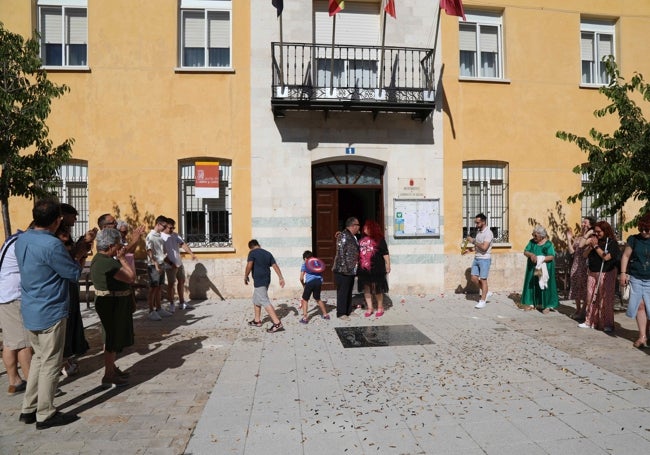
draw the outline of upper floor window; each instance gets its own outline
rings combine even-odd
[[[231,162],[210,158],[185,160],[179,163],[180,178],[179,182],[180,202],[180,224],[179,233],[191,247],[232,247],[232,203],[231,198],[232,184]]]
[[[468,235],[475,236],[474,220],[477,214],[482,213],[487,216],[487,223],[493,233],[495,243],[505,243],[509,241],[508,220],[508,168],[507,163],[495,162],[464,162],[462,171],[463,199],[463,239]]]
[[[72,229],[72,238],[75,240],[84,235],[89,228],[88,182],[88,169],[87,162],[83,161],[73,161],[59,167],[53,186],[53,191],[58,198],[59,202],[69,204],[76,208],[78,213],[76,222]]]
[[[467,22],[459,22],[460,77],[503,79],[502,36],[502,17],[500,13],[478,12],[474,13],[466,13]]]
[[[228,68],[232,66],[231,25],[232,2],[228,0],[181,0],[180,20],[181,40],[180,46],[181,52],[181,68]]]
[[[581,20],[581,40],[580,44],[581,54],[581,83],[588,84],[604,85],[609,83],[609,79],[606,73],[603,59],[610,55],[615,56],[615,44],[614,40],[615,32],[615,26],[613,22],[608,21],[586,20]]]
[[[88,65],[87,56],[87,38],[88,34],[87,13],[87,0],[38,0],[39,12],[39,24],[38,29],[40,34],[41,50],[41,57],[44,66],[73,67],[84,67]]]

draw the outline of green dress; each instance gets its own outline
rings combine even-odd
[[[550,308],[554,309],[558,307],[559,303],[555,273],[555,260],[546,263],[549,277],[546,289],[542,290],[539,285],[539,278],[533,274],[536,265],[527,258],[524,284],[521,299],[521,305],[533,305],[537,308],[543,309]],[[548,240],[542,245],[537,244],[534,240],[530,240],[525,250],[539,256],[551,256],[555,257],[555,251],[552,243]]]

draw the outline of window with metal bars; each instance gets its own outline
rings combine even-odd
[[[61,166],[58,170],[53,186],[53,191],[61,203],[66,203],[71,205],[76,209],[78,213],[76,222],[72,229],[72,238],[76,240],[87,232],[89,228],[88,179],[88,166],[86,161],[74,161]]]
[[[462,171],[463,175],[462,183],[463,187],[463,238],[468,235],[475,236],[476,232],[474,221],[477,214],[482,213],[486,215],[488,225],[494,234],[494,243],[507,243],[509,239],[508,216],[508,163],[496,162],[464,162]]]
[[[595,207],[594,202],[595,198],[594,194],[589,196],[585,196],[581,201],[581,219],[590,216],[595,217],[597,221],[605,221],[609,223],[613,229],[618,239],[621,239],[620,219],[622,215],[620,211],[613,215],[605,215],[604,211],[609,207],[605,206]],[[589,183],[588,175],[582,174],[582,190],[585,190]]]
[[[202,247],[212,248],[225,247],[232,247],[232,213],[231,196],[232,184],[231,163],[218,159],[202,158],[198,159],[186,160],[179,164],[179,171],[180,175],[179,186],[181,206],[180,211],[180,234],[187,243],[193,248]],[[197,197],[195,179],[195,161],[210,161],[219,163],[219,180],[218,197],[212,198]]]

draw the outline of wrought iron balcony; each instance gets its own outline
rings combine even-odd
[[[272,47],[272,72],[273,76],[271,104],[275,117],[283,117],[288,110],[349,111],[370,112],[375,116],[380,112],[410,113],[412,117],[424,121],[435,109],[434,96],[433,49],[393,47],[329,45],[302,43],[283,43],[273,42]]]

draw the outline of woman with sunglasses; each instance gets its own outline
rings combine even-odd
[[[588,246],[583,254],[587,259],[589,271],[587,281],[587,309],[585,322],[579,324],[579,328],[592,328],[603,330],[608,333],[612,332],[614,328],[614,314],[613,305],[615,292],[617,272],[617,263],[620,257],[620,251],[615,234],[610,224],[605,221],[598,221],[594,227],[592,237],[588,242]]]
[[[629,237],[621,260],[621,274],[619,280],[621,287],[630,284],[630,295],[626,315],[631,318],[636,318],[639,331],[639,338],[632,345],[637,348],[647,348],[648,329],[648,317],[650,313],[650,213],[647,213],[638,220],[637,226],[640,233]]]

